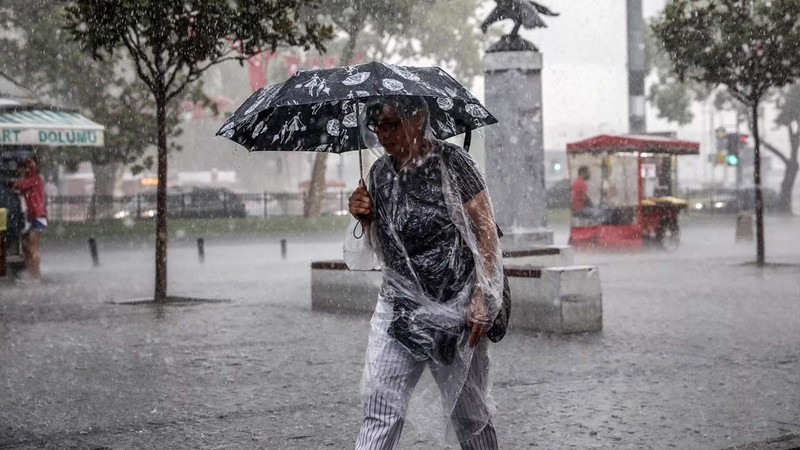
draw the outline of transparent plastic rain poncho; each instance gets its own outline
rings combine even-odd
[[[430,427],[427,431],[453,430],[461,442],[482,431],[495,409],[490,394],[488,339],[484,336],[475,348],[468,345],[471,323],[467,318],[478,319],[488,328],[501,308],[503,281],[501,254],[492,206],[482,177],[465,149],[434,139],[429,125],[425,126],[426,154],[395,170],[393,157],[386,153],[375,135],[364,124],[367,114],[363,110],[360,118],[363,140],[369,147],[382,153],[369,172],[366,182],[372,203],[372,216],[360,238],[361,225],[354,219],[350,222],[344,248],[344,258],[350,270],[368,270],[381,266],[383,283],[372,320],[364,374],[363,393],[366,401],[378,397],[405,418],[411,390],[427,365],[436,383],[414,389],[410,421],[418,428]],[[408,371],[409,384],[396,383],[399,366]],[[405,117],[400,110],[409,106],[401,100],[394,108],[399,116]],[[442,427],[438,419],[445,419],[447,426]],[[482,309],[482,315],[469,312]],[[475,308],[482,302],[485,308]]]

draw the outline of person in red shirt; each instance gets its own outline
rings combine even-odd
[[[586,181],[590,179],[590,173],[588,167],[584,166],[578,168],[578,176],[573,183],[571,187],[571,207],[573,214],[579,217],[589,217],[593,216],[593,205],[591,199],[588,194],[588,186]]]
[[[40,236],[47,226],[47,215],[45,207],[44,188],[44,183],[34,160],[26,157],[19,168],[20,178],[9,182],[10,187],[20,192],[26,204],[26,218],[29,224],[28,229],[24,236],[25,265],[31,280],[40,281],[40,263],[39,244]]]

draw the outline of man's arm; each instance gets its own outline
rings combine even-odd
[[[485,189],[464,204],[465,210],[470,221],[472,229],[477,241],[477,245],[480,256],[478,263],[483,265],[482,272],[488,277],[492,277],[499,261],[497,259],[499,255],[497,229],[493,216],[491,205],[487,191]],[[488,309],[485,302],[486,298],[485,294],[481,288],[479,279],[479,287],[474,290],[468,313],[472,326],[469,342],[470,346],[476,345],[484,333],[490,319]],[[489,293],[491,298],[496,297],[495,293]]]
[[[473,232],[477,239],[478,246],[486,273],[493,273],[497,259],[497,246],[498,242],[497,229],[494,221],[493,214],[487,191],[485,189],[463,205],[471,222]]]

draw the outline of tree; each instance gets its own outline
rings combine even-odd
[[[442,66],[451,68],[462,81],[469,81],[482,72],[481,49],[486,37],[477,29],[479,21],[476,15],[480,1],[476,0],[374,0],[367,2],[360,0],[327,0],[326,7],[331,21],[344,33],[341,42],[334,44],[341,49],[339,65],[352,65],[354,54],[365,53],[370,59],[381,60],[392,58],[402,60],[421,58],[429,59]],[[304,212],[307,217],[319,215],[326,185],[325,176],[328,153],[318,153],[315,158]]]
[[[658,111],[658,116],[672,122],[682,125],[690,123],[694,118],[690,108],[692,103],[704,101],[714,95],[713,107],[718,110],[731,110],[736,114],[737,122],[747,123],[748,129],[752,129],[752,121],[747,106],[735,99],[725,90],[720,90],[690,79],[681,82],[673,72],[670,60],[651,31],[647,35],[646,45],[647,61],[651,66],[647,71],[655,70],[658,81],[649,88],[648,99]],[[798,171],[798,148],[800,144],[800,86],[796,83],[780,90],[771,98],[780,112],[774,123],[779,127],[786,127],[789,140],[789,149],[785,152],[763,138],[760,143],[786,165],[780,188],[777,207],[778,212],[792,214],[792,195]]]
[[[94,148],[73,149],[54,156],[70,167],[82,161],[91,161],[95,175],[95,196],[104,196],[112,193],[116,173],[121,165],[137,163],[137,168],[148,167],[153,162],[144,157],[146,149],[156,143],[155,109],[146,86],[131,73],[132,65],[122,54],[116,54],[104,61],[96,61],[85,57],[78,43],[66,38],[63,3],[44,0],[9,0],[0,5],[0,23],[5,32],[0,34],[0,70],[32,89],[48,101],[64,106],[78,109],[81,113],[106,125],[105,147],[101,150]],[[176,135],[177,113],[173,108],[167,115],[167,130],[170,135]]]
[[[748,108],[752,119],[752,132],[754,139],[754,174],[756,221],[757,265],[764,266],[763,200],[761,191],[760,154],[761,145],[758,123],[758,107],[770,89],[783,87],[800,78],[800,30],[797,26],[797,19],[800,15],[800,0],[724,0],[712,2],[701,2],[689,0],[670,0],[653,30],[665,49],[680,80],[693,79],[713,86],[725,85],[731,95]]]
[[[655,71],[658,81],[649,87],[647,99],[658,111],[658,117],[682,125],[690,124],[695,118],[691,110],[691,103],[705,101],[712,93],[715,87],[690,79],[680,80],[674,71],[669,57],[660,42],[654,34],[652,28],[653,21],[650,27],[645,27],[645,57],[646,65],[645,74]]]
[[[264,50],[274,50],[281,45],[312,47],[323,50],[323,42],[331,36],[332,28],[312,20],[298,21],[301,9],[315,7],[318,0],[283,0],[277,3],[253,0],[74,0],[66,8],[67,29],[96,59],[108,58],[124,50],[132,60],[138,77],[147,86],[155,103],[157,142],[158,185],[157,190],[155,301],[161,303],[167,302],[167,204],[166,200],[167,164],[167,110],[171,102],[183,93],[211,66],[230,60],[243,60]]]

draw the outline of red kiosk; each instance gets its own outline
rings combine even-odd
[[[677,249],[680,239],[678,220],[679,212],[687,206],[687,201],[674,197],[677,190],[677,155],[699,155],[699,143],[657,136],[617,135],[600,135],[584,140],[567,144],[567,155],[570,178],[574,187],[579,171],[586,174],[585,185],[589,197],[588,206],[578,211],[573,211],[570,232],[570,244],[578,248],[638,248],[645,244],[656,244],[667,250]]]

